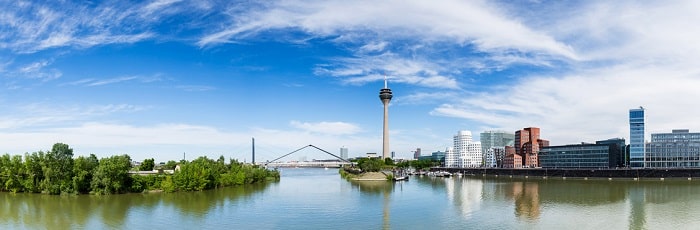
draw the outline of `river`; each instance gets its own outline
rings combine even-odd
[[[22,194],[0,193],[0,229],[266,229],[696,229],[700,224],[700,181],[623,181],[464,177],[438,178],[413,176],[406,182],[350,182],[340,178],[336,169],[283,169],[280,182],[226,188],[200,192],[178,193],[129,194],[104,196],[57,196],[37,194]]]

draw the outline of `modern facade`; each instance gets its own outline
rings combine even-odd
[[[498,164],[498,158],[496,154],[499,150],[493,148],[498,148],[502,149],[506,146],[514,146],[514,134],[503,131],[495,131],[491,130],[480,133],[480,141],[484,158],[483,160],[484,164],[483,167],[496,167]],[[502,160],[504,156],[503,154],[500,159],[502,165]]]
[[[538,154],[539,150],[543,147],[549,146],[549,140],[540,139],[540,128],[534,127],[529,127],[515,132],[514,142],[514,146],[516,153],[521,156],[523,161],[521,166],[528,168],[534,168],[539,167],[539,163]]]
[[[503,168],[522,168],[522,164],[523,160],[521,156],[520,155],[516,153],[516,149],[515,148],[510,146],[506,146],[505,149],[506,154],[503,161]]]
[[[551,146],[543,147],[539,152],[540,167],[545,168],[586,168],[597,169],[622,167],[624,164],[620,156],[624,154],[625,148],[625,140],[619,138],[599,141],[594,144],[586,143],[558,146]]]
[[[341,147],[340,150],[340,157],[343,159],[347,160],[349,159],[348,156],[348,148],[344,147]]]
[[[483,153],[484,163],[483,167],[496,168],[502,168],[503,166],[503,161],[506,155],[505,150],[506,147],[511,147],[512,149],[512,146],[504,146],[502,147],[495,147],[489,148],[485,150],[487,152],[481,152]],[[483,147],[482,145],[482,149],[484,149]]]
[[[388,158],[390,153],[389,140],[388,116],[388,105],[391,100],[393,96],[391,89],[389,89],[387,85],[387,80],[385,76],[384,83],[384,88],[380,89],[379,97],[383,104],[384,109],[383,124],[383,147],[382,158]]]
[[[445,160],[444,167],[448,167],[453,168],[459,167],[459,159],[458,154],[454,151],[454,147],[449,147],[446,149],[445,156]]]
[[[481,143],[472,141],[472,132],[463,130],[458,132],[453,138],[454,147],[453,145],[455,154],[458,156],[459,162],[458,167],[467,168],[481,167],[482,163],[483,156],[481,152]]]
[[[700,167],[700,133],[692,133],[685,129],[681,129],[679,130],[674,130],[670,133],[661,133],[651,134],[651,142],[647,143],[645,147],[646,153],[646,158],[645,167],[654,168],[696,168]]]
[[[645,109],[641,107],[637,109],[630,109],[629,112],[630,138],[630,147],[629,162],[629,166],[633,168],[638,168],[645,167]]]
[[[438,151],[431,153],[432,159],[433,161],[437,161],[441,162],[442,165],[444,165],[445,158],[446,154],[446,152]]]

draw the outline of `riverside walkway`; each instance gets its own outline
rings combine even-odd
[[[464,175],[487,176],[516,176],[530,178],[528,177],[551,178],[585,178],[622,179],[624,178],[637,180],[640,179],[659,179],[672,178],[692,180],[700,180],[700,168],[643,168],[637,169],[633,168],[615,169],[563,169],[541,168],[524,168],[520,169],[504,168],[454,168],[434,167],[430,171],[446,171],[452,173],[461,173]]]

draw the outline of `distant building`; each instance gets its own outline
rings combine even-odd
[[[417,148],[414,152],[414,159],[419,159],[421,156],[421,148]]]
[[[690,133],[688,129],[681,129],[679,130],[674,130],[670,133],[661,133],[651,134],[651,142],[646,143],[646,162],[645,167],[654,168],[695,168],[700,167],[700,133]]]
[[[482,161],[483,156],[481,152],[481,142],[473,142],[471,132],[463,130],[464,131],[460,131],[453,137],[454,149],[455,154],[459,157],[459,167],[464,168],[468,168],[481,167]]]
[[[622,167],[624,164],[620,156],[624,154],[625,148],[625,139],[608,139],[610,140],[598,141],[594,144],[586,143],[557,146],[551,146],[543,147],[539,152],[540,167],[545,168],[611,168]]]
[[[638,168],[645,167],[645,109],[641,107],[637,109],[630,109],[629,112],[630,138],[630,147],[629,166],[634,168]]]
[[[484,167],[497,167],[498,165],[502,165],[502,161],[506,154],[500,155],[500,164],[498,163],[499,159],[497,159],[497,153],[504,153],[503,151],[505,146],[514,146],[514,134],[503,131],[498,131],[491,130],[480,133],[480,140],[483,157]]]
[[[344,147],[341,147],[340,150],[340,157],[343,159],[348,160],[348,148]]]
[[[529,127],[515,132],[514,145],[517,154],[521,156],[523,161],[522,163],[523,167],[532,168],[540,167],[539,166],[538,152],[542,147],[549,146],[549,140],[540,139],[540,128],[534,127]]]
[[[434,161],[442,162],[441,163],[441,165],[444,165],[445,160],[446,152],[438,151],[431,153],[432,159]]]
[[[378,153],[366,153],[367,158],[374,158],[378,157],[377,154]]]

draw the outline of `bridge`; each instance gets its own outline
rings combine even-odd
[[[342,167],[346,165],[353,165],[354,163],[349,161],[329,152],[318,147],[310,144],[310,145],[305,146],[286,154],[279,157],[273,160],[262,163],[266,167],[307,167],[330,168],[337,168]],[[311,147],[323,152],[338,159],[337,161],[313,161],[291,162],[279,162],[277,161],[292,154],[307,148]]]
[[[342,167],[346,165],[351,165],[354,163],[350,162],[330,161],[305,161],[301,162],[271,162],[266,164],[267,167],[290,168],[338,168]]]

